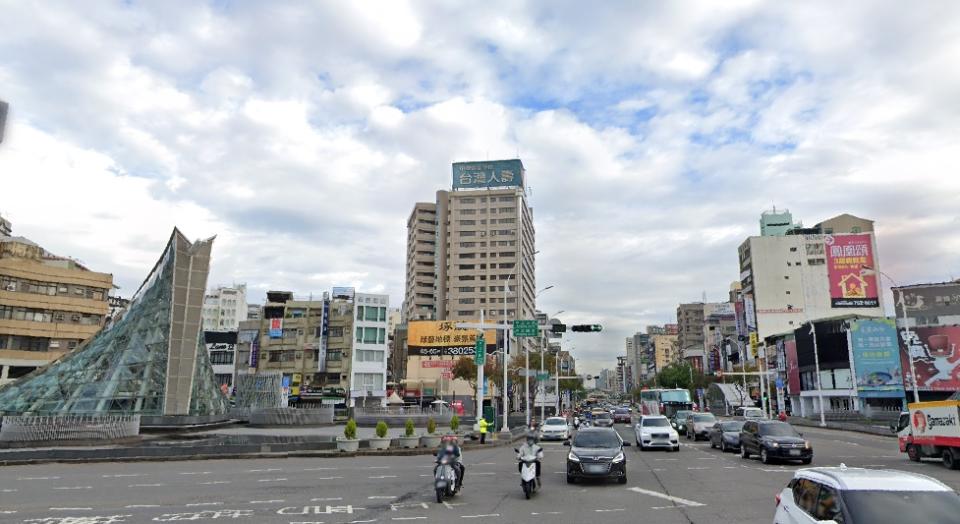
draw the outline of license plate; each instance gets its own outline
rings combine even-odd
[[[585,470],[589,473],[605,473],[607,470],[606,466],[600,465],[588,465]]]
[[[801,455],[801,451],[796,449],[793,449],[789,451],[789,454],[792,456],[799,456]]]

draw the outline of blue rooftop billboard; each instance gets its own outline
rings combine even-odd
[[[524,169],[522,163],[519,159],[504,160],[467,162],[460,162],[452,164],[453,190],[466,189],[484,189],[506,187],[523,187],[523,181]]]

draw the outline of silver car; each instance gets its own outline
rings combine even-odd
[[[702,439],[708,439],[710,430],[717,421],[716,417],[711,413],[693,413],[687,416],[686,425],[686,437],[695,441]]]

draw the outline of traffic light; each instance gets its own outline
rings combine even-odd
[[[602,331],[602,325],[571,325],[571,331],[576,332],[598,332]]]
[[[563,333],[567,331],[567,326],[564,324],[559,323],[555,323],[551,325],[551,332],[556,334]]]

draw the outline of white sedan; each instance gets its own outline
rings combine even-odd
[[[566,418],[562,417],[551,417],[546,419],[541,428],[540,440],[561,440],[561,441],[569,439],[571,435],[569,425]]]
[[[678,432],[672,427],[667,417],[659,415],[653,416],[642,416],[640,420],[635,427],[636,444],[642,452],[650,449],[666,449],[678,452],[680,448]]]

